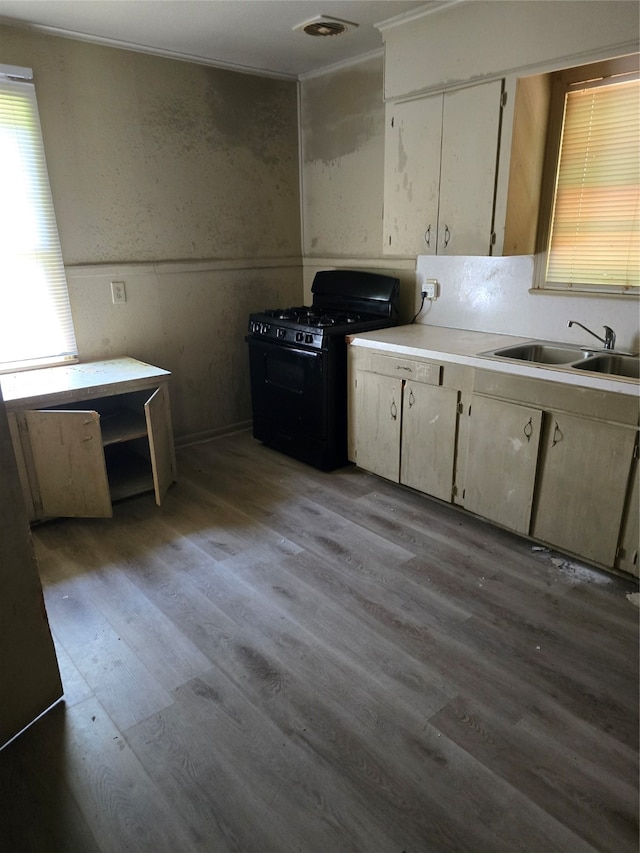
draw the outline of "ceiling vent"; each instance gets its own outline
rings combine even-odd
[[[294,32],[299,30],[309,35],[323,37],[339,35],[343,33],[350,28],[357,27],[359,24],[327,16],[316,16],[316,17],[293,27]]]

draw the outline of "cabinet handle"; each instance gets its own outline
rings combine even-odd
[[[526,438],[527,438],[528,443],[531,439],[533,430],[532,423],[532,418],[530,417],[527,423],[524,427],[523,431]]]
[[[409,408],[410,408],[414,405],[415,401],[415,397],[412,389],[411,388],[409,395]]]
[[[397,419],[397,408],[395,402],[395,400],[392,400],[391,405],[391,409],[390,409],[392,421]]]
[[[449,227],[445,224],[444,243],[444,245],[445,249],[448,245],[450,240],[451,233]]]
[[[558,442],[562,440],[562,433],[556,420],[554,423],[554,428],[552,440],[552,447],[554,447]]]
[[[431,228],[430,223],[424,235],[424,239],[427,246],[430,246],[430,232]]]

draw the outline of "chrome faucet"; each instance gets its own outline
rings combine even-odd
[[[613,350],[615,346],[616,336],[612,328],[606,325],[603,327],[605,331],[605,337],[603,338],[596,334],[581,323],[577,321],[570,320],[567,325],[570,329],[573,325],[577,325],[602,342],[606,350]]]

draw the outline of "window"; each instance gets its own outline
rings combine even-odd
[[[551,201],[542,224],[546,265],[543,287],[552,289],[622,293],[638,292],[640,285],[640,84],[637,68],[637,56],[626,60],[575,69],[556,75],[552,93],[547,169],[547,181],[555,179],[552,188],[547,187],[547,196]]]
[[[0,293],[2,297],[0,316],[0,372],[57,363],[76,358],[77,353],[66,280],[46,166],[34,86],[30,70],[0,66],[0,182],[2,202],[0,206]]]

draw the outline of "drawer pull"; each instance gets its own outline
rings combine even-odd
[[[396,370],[404,370],[409,372],[413,372],[411,367],[402,365],[397,365],[396,368]]]
[[[430,246],[430,232],[431,228],[430,223],[424,235],[424,239],[427,246]]]

